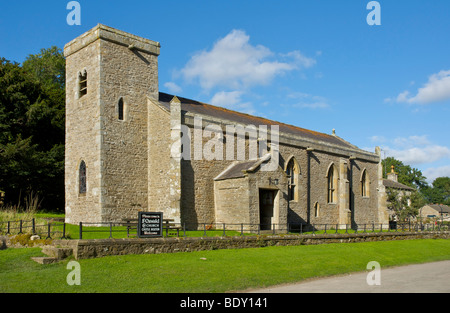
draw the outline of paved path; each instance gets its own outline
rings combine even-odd
[[[254,290],[248,291],[251,293],[450,293],[450,260],[440,262],[412,265],[385,269],[381,268],[380,275],[380,285],[371,286],[367,284],[367,277],[370,271],[348,275],[312,280],[290,285],[275,286],[270,288]]]

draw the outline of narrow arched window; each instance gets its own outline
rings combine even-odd
[[[369,189],[370,181],[366,170],[364,170],[361,177],[361,195],[364,197],[369,197]]]
[[[84,161],[81,161],[79,168],[79,193],[81,194],[85,194],[87,190],[86,183],[86,165]]]
[[[298,201],[298,194],[299,172],[299,167],[294,157],[292,157],[289,161],[287,166],[286,169],[286,173],[288,177],[289,181],[288,190],[288,199],[291,201]]]
[[[118,103],[118,119],[122,121],[124,120],[124,105],[123,98],[120,98],[120,99]]]
[[[80,71],[78,79],[79,81],[79,98],[87,94],[87,73],[85,70],[82,74]]]
[[[336,203],[337,199],[337,173],[336,169],[334,165],[331,165],[328,171],[327,176],[327,185],[328,193],[327,197],[328,203]]]
[[[319,204],[317,201],[314,205],[314,215],[315,217],[319,217],[320,211],[319,213],[320,209]]]

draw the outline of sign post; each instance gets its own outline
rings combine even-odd
[[[162,226],[163,222],[163,212],[138,212],[138,238],[146,238],[163,237],[163,230]]]

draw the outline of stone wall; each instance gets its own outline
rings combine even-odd
[[[280,152],[281,166],[285,167],[287,161],[294,156],[300,167],[300,174],[298,190],[299,196],[298,201],[289,201],[289,221],[293,223],[307,223],[322,224],[337,223],[339,219],[340,204],[338,200],[334,203],[328,203],[327,194],[327,171],[332,163],[338,170],[343,156],[325,151],[317,150],[308,152],[305,148],[299,148],[286,145],[280,145]],[[378,177],[378,163],[362,159],[351,160],[347,157],[343,159],[347,162],[347,177],[349,188],[349,194],[342,195],[349,198],[349,208],[351,211],[351,221],[358,224],[369,223],[379,223],[378,214],[378,193],[377,189]],[[363,197],[361,194],[361,175],[363,170],[367,170],[368,176],[370,179],[370,186],[369,197]],[[314,208],[317,203],[319,207],[319,213],[316,217]],[[337,194],[343,194],[339,182],[337,188]]]
[[[164,238],[142,239],[113,239],[91,240],[56,240],[52,243],[57,247],[66,248],[71,248],[76,259],[84,259],[116,255],[139,254],[151,254],[185,252],[224,249],[257,248],[271,246],[292,246],[337,243],[367,242],[374,241],[404,240],[423,239],[450,239],[450,232],[424,232],[418,233],[400,232],[379,234],[371,233],[347,234],[333,234],[311,235],[258,236],[240,237],[229,237],[215,238],[211,237],[199,238]]]
[[[100,99],[102,144],[101,148],[102,170],[102,221],[119,220],[123,217],[136,216],[139,210],[146,210],[148,206],[147,201],[148,184],[147,179],[148,156],[147,133],[147,96],[158,92],[158,73],[157,56],[147,51],[137,50],[130,50],[128,46],[107,40],[101,40],[100,58],[101,74],[100,79],[102,83]],[[121,98],[124,104],[124,120],[118,120],[118,103]]]
[[[251,210],[249,210],[250,204],[250,194],[248,177],[239,178],[216,181],[214,183],[215,205],[215,223],[222,223],[231,224],[238,223],[251,223],[250,218]]]
[[[99,25],[66,45],[64,51],[66,58],[66,153],[65,172],[66,200],[66,222],[71,223],[119,220],[123,217],[135,216],[138,210],[147,209],[148,193],[147,170],[148,165],[147,130],[147,97],[158,98],[158,70],[157,57],[159,53],[159,44],[103,25]],[[86,193],[79,193],[79,167],[82,160],[86,163],[87,183]],[[87,72],[87,95],[79,96],[78,72]],[[124,119],[119,121],[118,112],[118,103],[121,98],[124,104]]]
[[[170,135],[170,114],[166,111],[153,100],[149,100],[148,105],[149,114],[148,117],[148,172],[148,211],[163,212],[166,217],[168,212],[164,212],[166,208],[170,208],[170,200],[168,196],[168,192],[170,188],[170,182],[167,174],[170,170],[170,148],[171,144]]]
[[[293,223],[339,224],[351,223],[355,224],[387,222],[379,221],[378,202],[378,164],[379,158],[373,154],[358,153],[358,149],[346,151],[320,142],[301,142],[292,138],[285,139],[281,138],[279,147],[281,168],[285,170],[286,162],[294,156],[300,167],[300,175],[298,185],[299,198],[295,201],[286,200],[284,205],[289,208],[287,220]],[[191,160],[182,160],[182,186],[181,205],[183,220],[188,224],[220,222],[215,208],[213,180],[218,175],[235,160],[226,160],[226,143],[234,140],[235,156],[237,152],[236,138],[227,138],[225,130],[226,121],[203,117],[203,125],[216,124],[222,127],[224,138],[223,160],[194,160],[194,149],[201,144],[203,148],[210,138],[202,138],[201,142],[195,142],[191,139]],[[336,167],[340,175],[337,186],[338,199],[333,203],[327,203],[327,171],[332,163]],[[362,197],[361,192],[361,176],[363,171],[367,171],[367,176],[370,180],[368,197]],[[192,138],[194,138],[193,117],[186,116],[185,122],[190,128]],[[254,180],[248,189],[252,192],[257,192],[259,188]],[[233,203],[245,205],[247,200],[235,201],[234,197],[229,197]],[[249,149],[249,141],[247,137],[246,142],[246,158],[248,161]],[[315,216],[314,207],[317,203],[319,207],[319,215]],[[255,197],[256,201],[250,201],[250,205],[258,205],[258,201]],[[306,150],[310,147],[314,147],[312,152]],[[342,161],[345,166],[340,170]],[[251,211],[258,212],[254,207]],[[352,154],[357,157],[351,159]]]
[[[89,36],[83,36],[76,41],[72,42],[65,46],[66,66],[66,132],[65,155],[65,171],[66,223],[76,223],[80,221],[89,222],[98,221],[101,214],[101,178],[100,169],[101,165],[100,150],[102,139],[100,130],[101,126],[100,93],[100,45],[99,41],[90,42]],[[86,163],[87,191],[84,195],[79,193],[79,170],[81,161]],[[80,97],[78,89],[79,84],[78,75],[85,70],[87,74],[87,94]],[[87,45],[81,50],[78,45]]]

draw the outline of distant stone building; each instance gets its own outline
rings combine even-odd
[[[404,184],[398,182],[398,175],[395,171],[394,166],[391,166],[391,172],[387,174],[387,179],[383,179],[383,184],[388,193],[390,189],[398,193],[397,197],[400,199],[404,197],[408,198],[407,199],[407,206],[411,205],[411,201],[410,197],[411,195],[415,190],[415,189]],[[394,211],[390,209],[388,209],[389,217],[390,220],[396,220],[397,218]]]
[[[387,179],[383,179],[383,185],[387,188],[391,188],[403,194],[403,195],[410,196],[413,191],[414,193],[415,189],[404,184],[398,182],[398,175],[395,171],[393,166],[391,166],[391,172],[387,174]]]
[[[419,212],[419,217],[420,217],[422,221],[429,219],[429,220],[448,221],[450,220],[450,207],[446,205],[442,204],[428,204],[421,208]]]
[[[325,134],[159,92],[158,81],[158,58],[160,51],[160,43],[139,37],[103,25],[99,25],[66,45],[64,51],[66,58],[66,158],[65,162],[66,218],[67,223],[117,221],[125,217],[136,217],[138,211],[159,211],[190,228],[195,228],[203,223],[249,223],[262,225],[294,223],[315,224],[341,224],[388,223],[379,148],[375,154],[362,150],[334,134]]]

